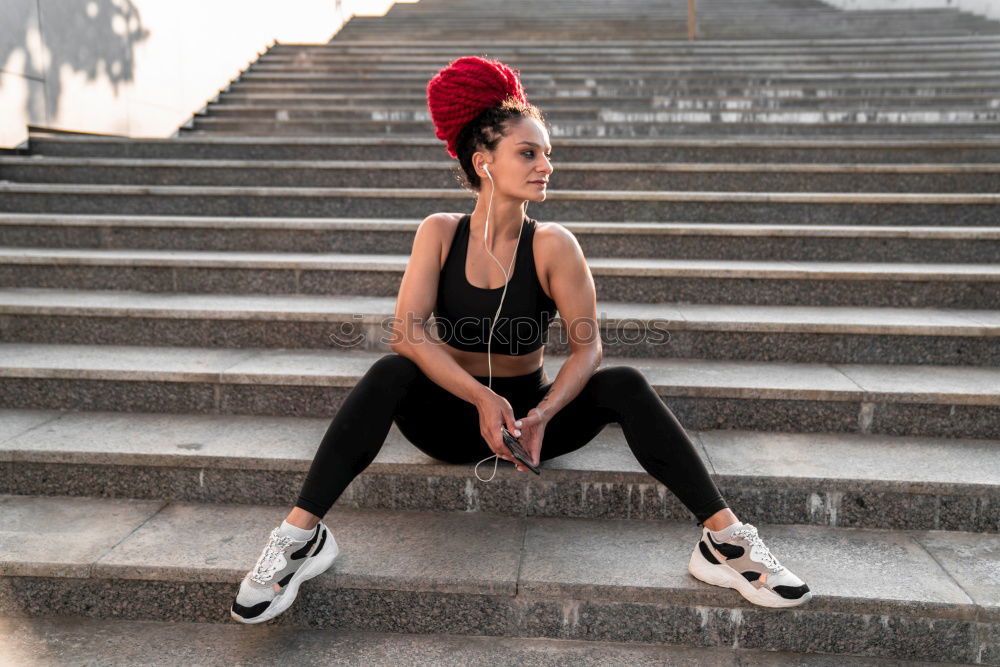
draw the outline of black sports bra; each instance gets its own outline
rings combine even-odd
[[[435,310],[435,331],[441,340],[458,349],[467,351],[486,352],[490,326],[500,304],[503,287],[482,288],[471,285],[467,280],[465,267],[467,255],[471,214],[466,214],[460,219],[444,265],[440,273]],[[555,302],[544,291],[537,277],[532,244],[536,221],[528,217],[523,223],[514,266],[503,301],[503,306],[493,330],[489,352],[516,356],[527,354],[543,346],[548,341],[548,328],[557,311]]]

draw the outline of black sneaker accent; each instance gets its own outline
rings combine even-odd
[[[716,557],[711,552],[709,548],[705,545],[704,541],[699,541],[699,547],[702,554],[710,563],[718,565],[720,564]]]
[[[316,557],[322,550],[325,544],[327,534],[324,532],[321,540],[315,550],[309,557]],[[277,583],[283,589],[298,570],[296,570],[286,575],[282,580]],[[314,542],[320,531],[318,530],[310,542]],[[304,549],[308,548],[309,544],[306,544],[303,548],[295,553],[301,553]],[[293,553],[293,559],[295,556]]]
[[[311,556],[316,556],[321,552],[324,547],[326,540],[328,532],[324,531],[321,539],[317,547]]]
[[[741,572],[743,577],[747,579],[747,581],[752,582],[758,580],[761,576],[759,572],[753,571]]]
[[[721,544],[714,541],[710,532],[705,532],[712,546],[727,559],[732,559],[741,557],[745,553],[745,549],[739,546],[726,543]]]
[[[248,619],[257,617],[267,609],[274,600],[264,601],[250,607],[247,607],[234,601],[232,607],[232,611],[236,612],[241,618]]]
[[[778,593],[782,597],[788,599],[797,599],[802,597],[805,593],[809,591],[808,585],[804,584],[796,587],[784,585],[779,585],[774,587],[773,590]]]
[[[294,552],[290,556],[290,560],[297,560],[306,557],[310,549],[319,536],[320,530],[318,525],[313,535],[302,547]]]

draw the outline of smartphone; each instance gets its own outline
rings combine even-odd
[[[516,459],[537,475],[541,475],[539,469],[530,462],[527,452],[521,446],[517,440],[510,433],[505,426],[502,426],[502,434],[504,442]]]

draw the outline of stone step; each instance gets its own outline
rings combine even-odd
[[[667,154],[672,162],[750,163],[787,162],[818,164],[845,163],[939,164],[944,163],[1000,163],[1000,138],[991,140],[910,138],[849,140],[808,137],[763,139],[722,137],[704,138],[673,137],[613,138],[552,137],[551,142],[561,161],[586,161],[660,163]],[[443,142],[430,135],[415,137],[272,137],[186,136],[169,139],[137,139],[102,136],[48,134],[35,130],[30,137],[30,153],[49,156],[183,159],[286,160],[356,160],[361,153],[368,159],[393,160],[446,160]]]
[[[538,220],[630,222],[656,222],[675,219],[690,222],[730,222],[868,225],[994,226],[1000,217],[1000,193],[872,193],[736,192],[587,190],[556,190],[548,193],[546,202],[532,202],[528,215]],[[431,212],[463,209],[471,194],[457,187],[446,189],[414,188],[350,188],[65,184],[0,182],[0,213],[110,213],[136,215],[307,217],[424,217]]]
[[[949,104],[938,102],[925,108],[919,106],[893,107],[888,105],[863,103],[847,105],[795,106],[770,102],[764,106],[746,103],[659,105],[655,107],[588,107],[580,104],[543,110],[549,124],[564,124],[580,121],[594,122],[619,119],[623,123],[636,123],[679,120],[708,113],[711,120],[741,122],[744,116],[767,114],[769,118],[786,119],[790,122],[819,122],[830,119],[840,120],[856,117],[862,122],[868,122],[868,115],[875,122],[891,122],[898,123],[947,121],[964,122],[1000,118],[1000,96],[975,104]],[[280,104],[269,106],[221,103],[209,106],[205,111],[194,115],[195,125],[201,120],[215,118],[252,123],[263,121],[313,122],[339,122],[356,121],[360,123],[389,121],[432,122],[426,105],[422,108],[386,105],[371,108],[292,105],[285,107]]]
[[[439,633],[414,634],[343,629],[328,630],[299,627],[270,627],[263,634],[259,627],[252,633],[266,636],[266,648],[256,641],[247,641],[246,630],[230,620],[215,623],[55,616],[33,617],[0,616],[0,630],[5,636],[5,645],[0,648],[0,657],[10,664],[35,664],[41,654],[54,664],[81,662],[86,664],[139,663],[151,656],[195,656],[200,665],[255,664],[265,655],[275,660],[290,659],[302,664],[326,664],[332,655],[353,657],[358,664],[374,667],[396,667],[402,662],[413,666],[524,665],[556,664],[552,659],[585,667],[614,664],[648,667],[679,664],[746,665],[794,665],[825,667],[832,663],[829,655],[726,648],[689,647],[675,644],[644,644],[527,637],[513,637]],[[861,667],[899,666],[899,660],[851,656],[851,664]],[[934,667],[943,663],[906,662],[917,667]]]
[[[629,23],[638,24],[640,28],[650,23],[662,23],[668,25],[685,22],[687,18],[686,8],[680,7],[670,12],[654,12],[638,11],[625,13],[616,7],[614,11],[594,12],[579,12],[572,6],[560,15],[557,8],[549,9],[547,4],[545,11],[527,7],[515,13],[508,13],[509,7],[499,11],[456,11],[454,7],[435,12],[422,7],[417,10],[390,12],[384,18],[371,16],[359,17],[359,27],[373,29],[413,25],[415,33],[422,35],[427,28],[474,26],[487,22],[497,22],[499,34],[502,26],[529,25],[536,22],[544,27],[564,23],[571,28],[581,28],[597,21],[625,26]],[[799,10],[793,13],[786,11],[757,12],[753,8],[737,6],[726,10],[706,8],[698,16],[699,20],[711,23],[724,18],[729,23],[742,23],[740,27],[765,28],[775,24],[784,27],[807,23],[811,26],[821,21],[848,23],[861,19],[856,12],[845,12],[830,8],[820,11]],[[947,20],[949,28],[986,22],[975,16],[953,10],[925,11],[918,14],[891,9],[887,11],[864,11],[864,18],[889,24],[892,19],[898,19],[909,28],[932,28]]]
[[[848,47],[838,46],[821,49],[787,48],[763,49],[744,46],[738,43],[724,49],[699,46],[698,42],[686,49],[674,47],[638,48],[608,47],[598,44],[588,48],[569,46],[547,48],[537,45],[514,48],[490,49],[490,55],[518,68],[539,65],[589,62],[596,66],[693,64],[715,62],[733,65],[732,56],[739,56],[741,63],[749,64],[782,62],[788,65],[874,63],[936,63],[966,60],[971,61],[995,59],[1000,53],[1000,43],[946,44],[926,43],[894,46]],[[298,63],[306,61],[328,63],[340,63],[353,66],[434,63],[453,58],[460,52],[446,48],[413,48],[403,47],[376,51],[368,50],[313,48],[289,48],[277,43],[253,62],[262,63]]]
[[[685,259],[940,263],[995,263],[1000,254],[1000,231],[992,227],[958,227],[794,224],[646,222],[642,223],[560,222],[575,235],[586,256]],[[8,247],[113,248],[236,251],[382,253],[410,254],[418,219],[350,218],[177,217],[173,216],[41,214],[0,213],[0,235]]]
[[[935,36],[922,34],[896,35],[889,34],[878,37],[828,37],[821,40],[810,39],[706,40],[689,41],[685,38],[678,40],[547,40],[543,43],[496,39],[489,40],[490,57],[507,57],[512,54],[544,54],[608,52],[657,54],[732,53],[737,55],[820,54],[832,52],[886,52],[890,53],[942,51],[952,53],[1000,48],[1000,34],[970,34],[959,36]],[[456,39],[443,42],[437,40],[415,39],[413,34],[404,34],[393,40],[380,42],[369,40],[353,42],[338,37],[325,44],[287,42],[274,44],[266,53],[324,53],[393,54],[403,57],[413,54],[436,54],[446,59],[468,54],[470,49],[482,48],[482,41]]]
[[[517,49],[491,50],[491,57],[502,57],[504,62],[515,68],[519,68],[590,64],[597,68],[615,69],[626,66],[723,64],[726,68],[783,65],[783,71],[797,66],[820,65],[858,65],[907,63],[912,65],[966,62],[981,64],[995,64],[1000,54],[1000,44],[980,45],[958,48],[954,45],[932,49],[924,45],[901,49],[880,48],[861,51],[850,50],[816,53],[757,51],[738,47],[724,50],[689,49],[685,52],[659,52],[651,50],[623,53],[621,49],[610,48],[534,50]],[[412,65],[440,66],[441,61],[451,58],[455,52],[427,49],[416,49],[404,52],[393,50],[364,53],[307,49],[270,49],[255,60],[254,65],[337,64],[351,67]],[[735,55],[741,56],[739,62],[732,61]]]
[[[558,27],[557,34],[574,34],[574,39],[583,39],[585,34],[593,36],[593,22],[599,20],[606,31],[602,36],[624,35],[629,28],[640,34],[687,23],[687,9],[681,7],[667,15],[638,12],[609,11],[578,15],[571,6],[564,12],[552,11],[547,4],[543,11],[526,7],[521,11],[471,12],[453,6],[434,13],[424,6],[413,12],[391,11],[384,16],[359,16],[344,26],[343,33],[359,34],[390,33],[409,26],[409,33],[428,39],[438,32],[456,34],[460,28],[480,28],[484,35],[512,34],[508,31],[523,25],[525,42],[538,41],[534,38]],[[991,27],[992,22],[952,8],[913,9],[903,12],[896,9],[847,12],[828,7],[816,11],[802,10],[792,12],[775,6],[771,11],[760,11],[755,8],[714,10],[706,7],[698,16],[700,27],[750,37],[754,31],[778,33],[800,27],[810,36],[835,37],[855,34],[870,37],[886,34],[884,29],[892,27],[897,33],[952,36],[959,28],[973,26]],[[846,32],[850,28],[856,28],[856,32]]]
[[[819,112],[815,114],[777,111],[756,113],[699,111],[685,112],[658,112],[656,120],[630,121],[612,118],[596,121],[549,121],[549,132],[563,136],[593,137],[726,136],[792,136],[815,135],[859,137],[864,136],[898,137],[917,136],[956,137],[969,138],[980,135],[991,140],[1000,139],[1000,109],[973,112],[967,117],[952,118],[950,114],[934,114],[928,120],[923,112]],[[200,117],[194,117],[182,132],[193,130],[247,136],[263,135],[268,136],[348,135],[363,136],[393,135],[434,136],[434,127],[429,121],[250,121]]]
[[[595,40],[622,38],[647,40],[660,39],[680,40],[687,36],[687,12],[678,12],[673,18],[633,16],[620,12],[615,16],[597,18],[556,14],[497,17],[474,15],[462,17],[451,14],[414,16],[356,17],[339,32],[338,38],[345,41],[370,39],[385,40],[400,34],[418,35],[423,39],[441,39],[460,34],[465,38],[489,40],[499,34],[518,35],[526,42],[542,42],[547,37],[557,40]],[[730,39],[818,38],[855,36],[871,38],[886,34],[922,34],[933,37],[949,37],[964,34],[988,34],[997,32],[994,22],[952,9],[926,10],[915,16],[917,10],[876,13],[872,11],[848,12],[790,13],[786,10],[769,13],[735,14],[728,12],[698,11],[698,34],[709,40]],[[600,34],[595,34],[592,23],[598,19],[603,29]]]
[[[699,532],[691,523],[569,518],[484,516],[473,513],[333,507],[325,518],[340,552],[330,569],[303,585],[293,606],[270,624],[415,634],[449,633],[501,637],[536,637],[778,651],[787,650],[970,663],[997,664],[997,585],[986,583],[997,566],[997,538],[956,531],[909,531],[834,529],[814,526],[756,526],[778,560],[807,581],[815,597],[794,611],[753,607],[734,591],[697,581],[684,569]],[[270,531],[287,513],[287,505],[207,505],[198,503],[10,495],[3,498],[2,529],[15,538],[3,558],[5,581],[0,603],[31,617],[62,615],[183,622],[225,622],[240,580],[253,566]]]
[[[413,17],[355,17],[338,32],[337,39],[345,42],[390,40],[399,35],[416,35],[425,40],[436,40],[445,43],[459,35],[468,40],[487,42],[502,34],[519,36],[526,43],[538,43],[550,39],[558,41],[579,41],[588,39],[598,42],[626,38],[630,40],[682,40],[688,36],[687,15],[679,15],[674,20],[654,19],[643,21],[621,15],[615,19],[601,19],[601,32],[595,35],[593,19],[574,19],[558,14],[544,17],[523,17],[518,20],[488,19],[473,17],[463,20],[454,18],[428,17],[421,21]],[[912,11],[875,14],[869,11],[832,13],[788,17],[788,12],[772,17],[756,15],[752,20],[740,22],[727,12],[715,17],[699,11],[698,34],[704,40],[825,39],[831,37],[857,37],[870,39],[889,34],[922,34],[926,37],[954,37],[971,34],[995,34],[1000,31],[994,21],[952,10],[926,11],[918,18]]]
[[[554,19],[549,7],[564,11],[568,18],[580,21],[591,19],[624,19],[622,11],[615,11],[609,7],[579,7],[571,2],[545,4],[545,10],[531,3],[513,3],[509,6],[486,5],[480,4],[470,6],[456,3],[448,3],[439,7],[418,6],[403,4],[394,6],[383,21],[368,20],[376,25],[395,21],[412,20],[435,24],[441,21],[459,21],[477,19]],[[801,4],[790,7],[783,3],[747,3],[706,4],[702,7],[705,17],[716,19],[734,16],[742,23],[756,17],[763,17],[762,24],[769,20],[823,19],[854,18],[857,14],[819,3]],[[899,17],[904,20],[918,20],[936,17],[971,18],[969,14],[957,12],[952,8],[921,8],[915,11],[900,12],[896,7],[873,7],[862,13],[878,19]],[[674,2],[666,6],[647,3],[637,6],[620,6],[640,24],[654,17],[683,19],[687,17],[687,8],[683,2]]]
[[[713,72],[700,76],[677,74],[642,73],[616,76],[595,73],[577,76],[555,73],[524,78],[524,85],[530,100],[537,104],[551,105],[572,97],[591,95],[602,97],[604,103],[612,104],[617,100],[606,93],[619,90],[622,96],[634,97],[655,95],[683,99],[691,95],[713,98],[729,96],[765,97],[818,97],[835,102],[845,97],[876,98],[894,95],[924,97],[962,93],[984,95],[995,94],[996,69],[980,69],[939,74],[903,75],[850,74],[841,77],[780,73],[724,75]],[[228,89],[266,92],[269,87],[300,93],[308,84],[317,87],[316,92],[368,91],[381,94],[406,93],[416,97],[421,94],[420,83],[434,73],[413,77],[401,72],[372,77],[366,74],[346,73],[340,68],[301,67],[278,70],[255,68],[243,73],[229,84]]]
[[[547,37],[563,41],[589,39],[601,42],[601,37],[640,40],[667,39],[678,41],[687,35],[687,15],[679,13],[673,18],[608,17],[525,16],[515,19],[483,16],[399,17],[357,17],[342,28],[337,37],[345,41],[386,40],[400,34],[418,35],[423,39],[445,40],[460,33],[464,38],[488,40],[499,34],[519,35],[526,42],[541,42]],[[771,17],[754,14],[739,26],[732,25],[739,16],[730,14],[714,17],[709,13],[699,12],[697,33],[707,40],[814,38],[853,36],[872,38],[891,32],[902,34],[922,33],[935,37],[951,37],[967,34],[994,34],[998,31],[992,21],[953,10],[915,17],[909,12],[890,11],[880,16],[867,12],[825,13],[788,17],[787,13]],[[594,20],[600,20],[602,35],[594,35]]]
[[[615,8],[581,7],[569,2],[546,3],[543,9],[534,4],[523,2],[502,7],[478,3],[470,6],[460,3],[451,2],[436,8],[422,5],[404,4],[397,5],[387,13],[385,20],[421,20],[432,23],[442,20],[464,20],[492,18],[507,19],[514,17],[519,20],[524,16],[535,18],[553,18],[550,8],[561,9],[566,12],[568,18],[576,20],[622,18],[623,14]],[[760,3],[733,3],[721,5],[708,4],[704,8],[709,16],[720,18],[732,12],[742,20],[756,16],[795,18],[804,16],[825,18],[850,17],[854,14],[819,3],[808,6],[799,5],[793,15],[783,3],[770,3],[771,7],[760,7]],[[675,1],[667,7],[646,3],[634,7],[627,3],[619,6],[640,22],[655,16],[664,16],[672,18],[684,18],[688,15],[684,3]],[[888,8],[876,8],[865,12],[877,18],[899,16],[903,18],[921,18],[935,16],[968,16],[949,9],[930,8],[910,13]]]
[[[686,109],[738,107],[781,108],[811,108],[829,104],[831,99],[861,105],[889,104],[913,108],[938,104],[989,104],[996,90],[995,86],[975,84],[944,89],[923,87],[873,88],[827,88],[790,86],[714,88],[690,88],[672,95],[646,90],[611,87],[562,86],[543,95],[529,94],[531,101],[547,113],[552,109],[592,108],[615,109]],[[324,86],[335,83],[324,79],[295,79],[279,84],[277,78],[259,78],[233,82],[207,109],[228,109],[232,107],[314,107],[326,109],[358,107],[382,109],[386,107],[418,109],[426,105],[426,95],[418,91],[398,90],[381,93],[371,92],[371,88],[355,84],[346,84],[358,92],[342,92],[343,84],[334,86],[334,93],[310,92],[316,84]]]
[[[430,7],[397,5],[381,20],[371,17],[366,17],[372,25],[405,21],[420,23],[437,24],[441,21],[459,23],[491,19],[520,21],[526,18],[554,20],[553,11],[563,10],[568,20],[576,21],[620,19],[631,18],[638,23],[644,23],[651,19],[660,18],[679,20],[687,18],[687,7],[681,2],[675,2],[668,8],[649,4],[631,9],[624,16],[618,7],[584,8],[568,3],[546,3],[543,9],[534,4],[517,3],[501,8],[497,6],[460,6],[455,3],[436,9]],[[846,18],[855,18],[857,14],[818,3],[811,7],[798,7],[794,13],[776,3],[768,8],[761,8],[750,3],[731,3],[723,6],[709,5],[702,7],[706,19],[735,18],[734,23],[747,21],[756,17],[762,17],[761,24],[774,20],[796,20],[804,18],[819,20]],[[872,8],[861,13],[874,19],[898,18],[915,21],[937,17],[966,18],[970,15],[943,8],[927,8],[916,11],[901,12],[896,7]]]
[[[587,260],[597,291],[604,299],[641,303],[687,302],[718,304],[896,307],[994,309],[1000,274],[999,264],[963,264],[757,261],[598,257]],[[409,255],[378,253],[336,253],[225,252],[184,250],[40,248],[0,247],[0,286],[137,290],[158,292],[304,294],[395,296]]]
[[[848,36],[856,33],[845,30],[852,23],[866,24],[866,19],[887,27],[882,33],[871,31],[871,35],[890,34],[888,28],[898,23],[899,34],[910,34],[908,29],[924,31],[927,36],[939,34],[937,29],[989,25],[993,22],[952,7],[907,8],[904,12],[898,7],[869,7],[870,11],[848,11],[820,4],[820,8],[795,6],[791,8],[775,3],[769,8],[759,9],[748,3],[731,7],[699,6],[699,22],[724,28],[735,33],[747,36],[756,29],[766,32],[770,29],[801,25],[816,29],[829,28],[831,37]],[[408,22],[422,19],[429,27],[457,25],[468,22],[489,20],[495,13],[485,12],[467,12],[461,7],[453,5],[436,11],[421,7],[420,12],[400,10],[386,14],[385,18],[372,16],[360,17],[355,27],[374,29],[381,28],[396,28]],[[520,12],[510,8],[512,13],[496,14],[495,19],[504,25],[539,24],[539,28],[555,25],[564,18],[573,19],[575,25],[585,25],[591,14],[583,13],[577,14],[573,6],[563,9],[567,16],[539,12],[537,6]],[[638,29],[657,22],[640,9],[609,14],[600,13],[624,27],[633,22]],[[687,16],[685,4],[678,2],[671,22],[664,17],[663,23],[683,22]],[[419,24],[421,37],[427,27]],[[585,32],[576,39],[585,39]],[[868,34],[861,29],[857,34]]]
[[[736,1],[720,2],[705,0],[703,7],[706,11],[715,12],[737,11],[747,15],[770,14],[775,16],[788,15],[788,9],[798,9],[804,14],[843,14],[841,10],[820,2],[779,2],[751,0],[741,3]],[[470,2],[456,2],[452,0],[432,1],[427,4],[397,4],[391,11],[393,16],[400,18],[407,16],[475,16],[495,13],[501,16],[511,16],[506,5],[500,13],[497,5],[489,3],[485,0],[474,0]],[[637,3],[627,0],[616,5],[632,13],[643,16],[650,11],[660,12],[665,11],[681,16],[685,16],[686,6],[682,0],[674,0],[668,3],[641,0]],[[573,15],[589,16],[591,12],[612,15],[607,5],[601,6],[592,2],[575,3],[568,0],[556,0],[550,5]],[[513,10],[523,10],[528,13],[548,15],[528,0],[514,1],[508,6]],[[881,9],[873,13],[880,15],[893,10]],[[461,6],[461,13],[454,10]],[[931,13],[922,10],[919,14]],[[938,8],[938,13],[945,13]]]
[[[489,17],[505,20],[521,21],[526,19],[555,21],[563,18],[580,21],[597,16],[618,19],[625,24],[633,15],[639,17],[634,23],[643,24],[650,14],[660,14],[664,7],[645,3],[638,5],[627,3],[616,7],[627,11],[617,12],[606,6],[602,9],[580,8],[574,3],[567,2],[547,4],[542,8],[536,4],[515,2],[501,7],[478,2],[472,5],[459,2],[447,2],[433,5],[398,4],[383,17],[365,16],[359,23],[372,26],[397,24],[407,21],[424,22],[434,25],[447,21],[478,20]],[[923,8],[902,12],[895,8],[872,8],[869,12],[846,11],[819,2],[806,5],[796,3],[790,7],[784,2],[747,2],[741,3],[706,4],[702,6],[705,18],[726,19],[734,12],[742,20],[730,22],[733,28],[745,27],[745,23],[754,16],[764,17],[760,22],[762,28],[767,22],[784,20],[790,23],[802,18],[814,22],[825,20],[832,24],[838,19],[864,19],[883,20],[898,18],[904,23],[929,21],[933,19],[954,19],[956,24],[964,21],[990,23],[970,14],[957,11],[953,8]],[[673,0],[667,14],[678,19],[686,18],[687,7],[682,1]],[[550,7],[563,13],[552,15]]]
[[[605,355],[636,358],[694,358],[756,361],[1000,366],[1000,311],[988,310],[713,305],[676,303],[639,304],[599,299],[596,307]],[[384,332],[391,330],[395,307],[395,297],[303,295],[161,293],[142,291],[10,288],[0,290],[0,321],[6,342],[142,345],[175,345],[220,348],[333,348],[390,352]],[[570,351],[561,319],[556,318],[550,330],[546,353],[568,355]]]
[[[642,94],[668,97],[699,94],[714,96],[730,94],[809,97],[823,96],[831,98],[852,94],[869,96],[889,93],[930,96],[957,92],[995,94],[998,76],[995,70],[978,70],[973,72],[885,76],[861,76],[847,77],[833,76],[765,74],[758,76],[665,76],[649,75],[626,77],[619,76],[598,78],[592,75],[545,77],[534,80],[526,77],[524,84],[530,100],[539,97],[595,96],[606,97]],[[355,74],[317,73],[310,69],[277,73],[249,71],[228,85],[227,89],[265,92],[269,88],[276,91],[303,92],[303,84],[312,84],[316,91],[420,95],[429,75],[402,75],[363,77]]]
[[[757,50],[767,53],[790,51],[796,53],[809,53],[848,48],[857,50],[878,49],[898,49],[996,47],[1000,42],[1000,34],[971,34],[959,36],[886,33],[877,37],[832,36],[821,39],[742,39],[735,42],[704,39],[692,42],[687,39],[612,39],[599,40],[587,39],[568,40],[550,39],[542,44],[513,39],[490,39],[490,53],[505,54],[515,52],[557,52],[562,49],[618,48],[627,50],[646,49],[659,53],[713,51],[734,49],[740,52]],[[404,54],[415,50],[463,54],[482,45],[482,41],[453,39],[443,42],[404,35],[395,39],[378,42],[370,40],[354,42],[338,37],[325,44],[294,42],[282,42],[273,45],[269,52],[306,50],[328,52],[346,52],[364,53],[379,52]],[[421,0],[421,7],[426,7],[429,0]]]
[[[533,103],[540,106],[548,118],[577,114],[597,118],[601,112],[611,110],[628,111],[677,110],[734,110],[749,109],[772,110],[808,110],[830,105],[830,99],[821,97],[803,98],[732,96],[717,99],[688,97],[682,98],[662,98],[654,96],[601,99],[599,106],[596,99],[588,97],[570,98],[549,97],[545,102],[532,98]],[[220,95],[219,101],[208,106],[204,113],[214,115],[275,115],[284,112],[290,116],[338,113],[357,115],[403,113],[412,118],[414,114],[426,113],[426,99],[411,97],[340,99],[320,94],[302,93],[285,97],[234,93]],[[1000,97],[953,95],[952,96],[870,97],[839,98],[837,103],[854,108],[902,108],[911,109],[928,108],[941,111],[950,111],[977,108],[1000,108]]]
[[[806,23],[778,26],[771,24],[756,31],[745,28],[728,28],[699,19],[698,36],[707,41],[726,41],[808,38],[822,41],[831,36],[858,36],[870,39],[891,32],[928,32],[937,37],[961,37],[971,34],[995,34],[1000,31],[993,21],[966,19],[962,24],[949,27],[929,27],[927,23],[904,25],[897,20],[873,21],[863,16],[854,21],[844,21],[835,26],[814,27]],[[527,42],[543,42],[548,39],[560,41],[579,41],[595,35],[591,21],[575,27],[569,26],[561,16],[558,24],[488,22],[487,26],[445,25],[423,28],[403,22],[377,28],[359,25],[366,17],[356,17],[338,33],[337,38],[351,43],[388,41],[401,34],[418,33],[422,39],[449,42],[457,34],[477,42],[479,46],[490,41],[497,34],[516,34]],[[655,21],[639,30],[632,21],[625,25],[602,22],[603,35],[647,41],[665,38],[675,41],[686,39],[688,32],[686,19],[670,22]],[[593,41],[605,44],[599,37]]]
[[[970,78],[943,85],[935,81],[892,81],[881,87],[877,83],[855,84],[839,81],[807,81],[763,79],[671,80],[636,81],[632,83],[622,80],[595,81],[569,81],[552,85],[526,86],[527,98],[549,115],[563,114],[568,106],[581,107],[600,105],[603,109],[656,108],[697,109],[707,105],[740,110],[752,104],[764,108],[811,109],[821,101],[834,110],[849,110],[861,105],[872,106],[877,104],[890,109],[895,101],[900,109],[917,108],[937,102],[944,108],[961,108],[965,100],[971,100],[965,106],[995,106],[997,77]],[[226,103],[260,99],[279,101],[305,96],[303,104],[312,104],[316,101],[328,102],[340,98],[356,99],[358,104],[368,104],[367,99],[383,99],[392,105],[420,107],[426,105],[426,96],[419,87],[419,82],[347,78],[339,79],[322,76],[297,77],[267,74],[235,80],[226,86],[220,99]]]
[[[569,190],[647,190],[843,192],[918,192],[995,193],[1000,179],[1000,163],[912,165],[886,164],[856,164],[634,163],[564,162],[553,156],[554,168],[550,184]],[[367,188],[383,186],[388,181],[401,188],[449,188],[456,185],[457,166],[454,161],[398,161],[178,160],[31,156],[0,156],[0,181],[31,183],[81,183],[131,185],[193,185]]]
[[[0,409],[4,426],[0,457],[8,468],[0,493],[27,495],[132,498],[213,503],[261,504],[287,502],[289,490],[299,488],[333,415],[316,418],[147,413],[94,412]],[[1000,484],[1000,440],[940,438],[833,433],[756,432],[741,430],[688,431],[719,490],[744,521],[858,528],[958,530],[986,533],[1000,532],[1000,507],[993,501]],[[611,423],[591,442],[574,452],[540,463],[542,486],[504,462],[453,464],[435,460],[405,438],[394,423],[373,463],[352,481],[337,501],[337,507],[412,509],[536,516],[645,520],[689,520],[690,512],[636,461],[618,423]]]
[[[962,438],[993,438],[1000,429],[1000,369],[934,365],[844,364],[759,362],[681,358],[635,359],[605,356],[602,366],[625,365],[639,369],[685,427],[778,431],[857,433]],[[192,414],[239,414],[325,417],[338,408],[358,380],[383,353],[357,350],[289,349],[224,349],[181,347],[0,343],[0,407],[31,409],[182,412]],[[554,380],[565,357],[548,356],[544,363],[547,377]]]
[[[748,76],[766,76],[777,73],[781,76],[820,75],[830,78],[837,77],[853,78],[861,76],[924,76],[930,74],[977,74],[996,73],[996,56],[989,58],[978,55],[915,62],[911,60],[895,61],[874,58],[868,61],[840,62],[790,62],[759,60],[700,61],[696,58],[672,62],[659,61],[644,63],[630,62],[610,63],[594,59],[590,62],[558,61],[547,59],[522,62],[513,58],[510,67],[525,68],[525,82],[534,82],[530,69],[535,69],[538,77],[577,76],[630,77],[683,75],[700,78]],[[315,59],[304,57],[288,60],[272,60],[262,57],[251,66],[254,72],[329,72],[373,78],[403,75],[431,77],[446,63],[428,61],[406,62],[372,62],[364,59],[354,62],[332,59]]]

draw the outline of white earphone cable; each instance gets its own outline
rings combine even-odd
[[[501,309],[506,292],[511,272],[515,263],[522,230],[523,230],[524,219],[522,216],[521,229],[515,247],[515,251],[507,271],[495,256],[489,250],[487,240],[488,228],[493,196],[492,178],[485,164],[484,169],[491,182],[491,194],[487,212],[484,230],[484,246],[486,250],[498,265],[505,276],[505,281],[499,305],[490,327],[487,344],[488,364],[488,386],[492,390],[491,344],[492,332]],[[486,457],[477,464],[474,470],[477,478],[481,481],[487,482],[492,480],[496,473],[499,461],[499,455],[495,454],[491,456],[496,458],[493,474],[489,479],[484,479],[478,476],[478,465],[492,457]]]

